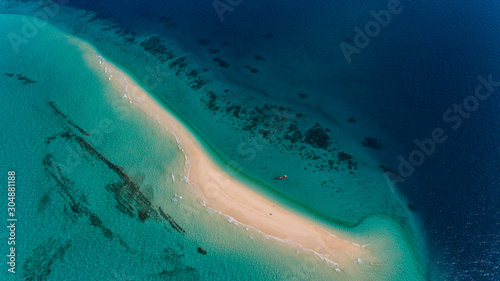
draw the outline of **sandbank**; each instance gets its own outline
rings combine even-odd
[[[310,251],[316,254],[339,270],[352,265],[363,262],[373,263],[377,262],[372,253],[364,246],[341,238],[331,229],[327,226],[316,223],[280,206],[271,200],[264,197],[242,183],[236,178],[228,174],[214,161],[210,158],[209,154],[199,142],[192,132],[171,113],[128,75],[119,68],[100,56],[88,57],[92,63],[98,63],[110,81],[130,103],[136,106],[150,116],[170,133],[174,134],[187,159],[188,165],[188,181],[202,192],[204,204],[207,208],[211,208],[233,219],[239,223],[255,229],[267,237],[277,239],[298,249]]]

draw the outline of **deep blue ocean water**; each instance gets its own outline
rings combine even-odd
[[[492,280],[500,278],[500,207],[498,202],[500,179],[500,113],[499,87],[470,114],[456,131],[452,129],[452,123],[443,121],[443,113],[454,105],[462,103],[479,86],[478,75],[487,78],[491,73],[493,81],[500,81],[500,4],[493,0],[474,2],[461,0],[448,3],[425,1],[401,1],[403,11],[393,17],[390,23],[348,64],[338,46],[342,40],[352,44],[355,26],[362,27],[371,20],[370,11],[384,9],[389,1],[352,1],[341,3],[330,1],[300,2],[276,1],[272,2],[243,0],[232,12],[224,13],[224,21],[220,21],[211,1],[179,1],[138,3],[134,1],[82,1],[68,4],[112,18],[125,28],[157,29],[157,22],[151,23],[149,19],[163,16],[172,18],[179,28],[168,32],[169,36],[173,34],[186,49],[203,57],[207,51],[197,42],[201,37],[217,42],[228,40],[233,48],[228,48],[227,57],[245,56],[257,51],[265,56],[279,57],[284,49],[301,57],[318,66],[312,71],[291,62],[291,70],[283,69],[283,77],[297,71],[297,76],[308,76],[305,86],[315,90],[308,92],[311,100],[320,100],[322,104],[313,104],[328,116],[335,101],[341,100],[370,118],[371,122],[400,144],[403,149],[379,155],[385,166],[397,171],[399,162],[397,156],[402,155],[406,158],[416,147],[414,140],[429,138],[434,128],[442,128],[448,137],[445,142],[436,146],[435,152],[424,161],[405,182],[398,185],[398,190],[404,195],[415,214],[421,218],[429,249],[429,267],[437,272],[433,277],[437,280]],[[282,98],[279,93],[267,91],[271,97]],[[259,40],[267,34],[272,34],[272,40]]]
[[[431,250],[431,266],[442,266],[444,270],[443,278],[454,280],[492,280],[500,278],[500,257],[499,253],[500,229],[500,213],[498,200],[500,193],[500,119],[498,115],[500,111],[499,87],[486,101],[481,101],[478,108],[455,130],[441,116],[455,104],[461,104],[467,96],[472,95],[479,84],[478,76],[486,77],[492,75],[494,81],[500,81],[500,22],[497,16],[500,9],[498,2],[486,1],[473,3],[468,1],[455,1],[451,3],[408,3],[408,9],[402,13],[398,26],[390,31],[390,37],[383,45],[375,46],[381,62],[373,78],[376,91],[375,97],[381,101],[373,104],[373,114],[393,136],[406,146],[405,158],[415,148],[414,139],[429,138],[433,129],[439,127],[446,131],[449,139],[436,147],[435,153],[428,157],[407,182],[401,185],[401,189],[422,218]],[[389,105],[391,110],[382,110]]]

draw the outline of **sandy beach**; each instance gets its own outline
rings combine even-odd
[[[369,250],[361,245],[339,238],[332,230],[314,223],[299,215],[285,209],[250,189],[223,171],[207,154],[192,133],[170,113],[127,75],[118,68],[99,56],[87,58],[93,63],[99,63],[101,67],[115,87],[120,90],[123,96],[150,116],[170,133],[175,135],[189,162],[189,181],[202,192],[206,206],[234,219],[238,222],[259,231],[266,236],[280,240],[300,250],[313,251],[322,258],[337,268],[341,269],[364,262],[372,263],[377,262]]]

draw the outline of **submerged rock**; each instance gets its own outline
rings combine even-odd
[[[198,42],[200,45],[204,46],[208,45],[211,41],[212,40],[206,39],[199,39]]]
[[[298,95],[301,99],[305,99],[308,98],[308,95],[304,93],[298,93]]]
[[[201,253],[202,255],[206,255],[207,253],[208,252],[200,247],[197,248],[198,253]]]
[[[304,141],[314,147],[319,148],[327,149],[330,144],[330,138],[326,133],[326,129],[322,128],[320,124],[316,123],[314,126],[305,132],[305,136]]]
[[[211,48],[209,50],[208,48],[208,53],[211,54],[215,54],[221,51],[219,49]]]
[[[257,54],[254,56],[255,60],[262,61],[267,61],[267,59],[260,55]]]
[[[224,68],[227,68],[231,65],[226,61],[225,61],[218,57],[213,58],[213,61],[217,62],[219,65],[220,66]]]
[[[362,144],[363,146],[371,148],[376,150],[380,150],[382,148],[380,143],[379,143],[377,139],[369,137],[366,137],[362,142]]]

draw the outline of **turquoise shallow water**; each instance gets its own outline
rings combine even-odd
[[[238,278],[247,279],[275,279],[283,265],[262,247],[254,253],[246,252],[227,255],[228,247],[216,247],[226,243],[219,237],[241,237],[232,240],[233,246],[253,248],[251,239],[219,216],[210,215],[196,202],[181,205],[177,203],[190,194],[184,189],[175,197],[173,175],[180,188],[184,158],[173,139],[165,139],[141,112],[133,110],[120,101],[119,96],[107,85],[105,76],[98,76],[99,69],[88,70],[77,43],[54,29],[44,29],[20,52],[27,55],[5,54],[2,58],[2,73],[15,73],[13,77],[2,75],[2,102],[13,111],[2,111],[2,120],[8,120],[7,131],[2,138],[2,159],[9,159],[9,167],[2,167],[2,171],[15,170],[18,178],[19,229],[17,236],[18,241],[19,268],[13,280],[49,278],[53,280],[163,280],[170,277],[179,280]],[[108,164],[67,135],[84,137],[86,142],[113,164],[121,166],[130,179],[141,186],[141,193],[154,204],[162,202],[163,211],[172,215],[185,231],[184,235],[173,229],[168,222],[142,222],[137,213],[139,198],[111,191],[104,186],[121,181],[119,175],[110,168]],[[20,18],[2,16],[2,38],[21,23]],[[114,207],[121,204],[133,209],[132,217]],[[21,74],[37,82],[26,84],[17,79],[17,74]],[[63,119],[48,103],[53,102],[59,112],[68,117]],[[199,245],[208,252],[207,257],[197,252]],[[2,50],[11,49],[7,41],[2,40]],[[222,229],[210,227],[213,223],[225,225]],[[78,131],[78,127],[88,132],[90,137]],[[247,270],[258,273],[253,277],[247,274]],[[148,206],[142,206],[145,213],[149,212]],[[53,64],[57,61],[66,61],[66,64]],[[201,215],[207,222],[195,218]],[[267,270],[261,266],[268,263]],[[188,215],[178,216],[188,211]]]
[[[19,271],[15,279],[46,278],[53,280],[169,280],[225,279],[252,280],[289,280],[293,277],[299,280],[349,279],[349,276],[335,275],[334,269],[307,254],[298,254],[292,249],[228,222],[225,217],[209,212],[197,202],[195,192],[182,179],[185,174],[184,158],[173,138],[165,138],[161,128],[143,113],[131,107],[109,83],[98,67],[92,68],[84,59],[81,53],[94,53],[91,48],[47,25],[15,53],[7,40],[2,40],[1,74],[2,102],[9,110],[1,110],[2,118],[7,125],[2,137],[2,159],[8,159],[8,167],[2,167],[2,171],[15,170],[18,176],[19,228]],[[377,266],[360,265],[360,272],[374,274],[368,277],[389,275],[396,279],[409,275],[418,277],[422,270],[418,265],[413,264],[419,257],[407,243],[411,243],[394,221],[385,217],[373,217],[354,229],[337,227],[346,234],[362,241],[379,241],[374,247],[386,261]],[[2,38],[8,38],[9,32],[19,30],[23,23],[22,17],[2,16]],[[363,175],[384,180],[380,174],[368,173]],[[164,218],[158,208],[171,216],[171,222]],[[357,194],[360,205],[364,204],[362,194]],[[352,212],[361,206],[351,206]],[[393,196],[387,188],[388,196]]]
[[[225,160],[234,160],[246,173],[268,184],[260,190],[309,215],[345,226],[352,226],[375,214],[389,217],[402,227],[409,242],[418,254],[421,243],[407,210],[422,219],[421,229],[427,236],[429,254],[420,259],[427,263],[429,280],[490,280],[499,275],[498,260],[499,212],[494,200],[498,195],[499,133],[498,104],[493,96],[485,102],[454,133],[442,116],[445,110],[474,92],[478,75],[498,79],[499,54],[498,33],[499,28],[498,3],[493,0],[441,2],[400,1],[404,9],[359,53],[348,64],[337,45],[342,42],[354,42],[354,26],[362,28],[372,17],[369,12],[383,9],[389,1],[276,1],[244,1],[220,22],[211,1],[175,0],[171,1],[101,0],[97,1],[56,1],[64,5],[48,19],[52,24],[93,44],[99,51],[131,71],[140,82],[178,112]],[[427,137],[435,126],[442,127],[450,138],[398,188],[408,200],[398,200],[385,183],[379,181],[379,164],[397,170],[399,155],[407,156],[415,147],[414,140]],[[55,6],[41,7],[42,2],[18,0],[0,1],[0,11],[33,15]],[[315,148],[304,140],[304,135],[317,121],[332,141],[327,149]],[[350,170],[348,163],[329,165],[328,160],[337,160],[336,150],[347,152],[359,168]],[[361,145],[366,137],[375,138],[381,146],[377,149]],[[271,177],[285,173],[289,175],[287,182],[274,182]]]

